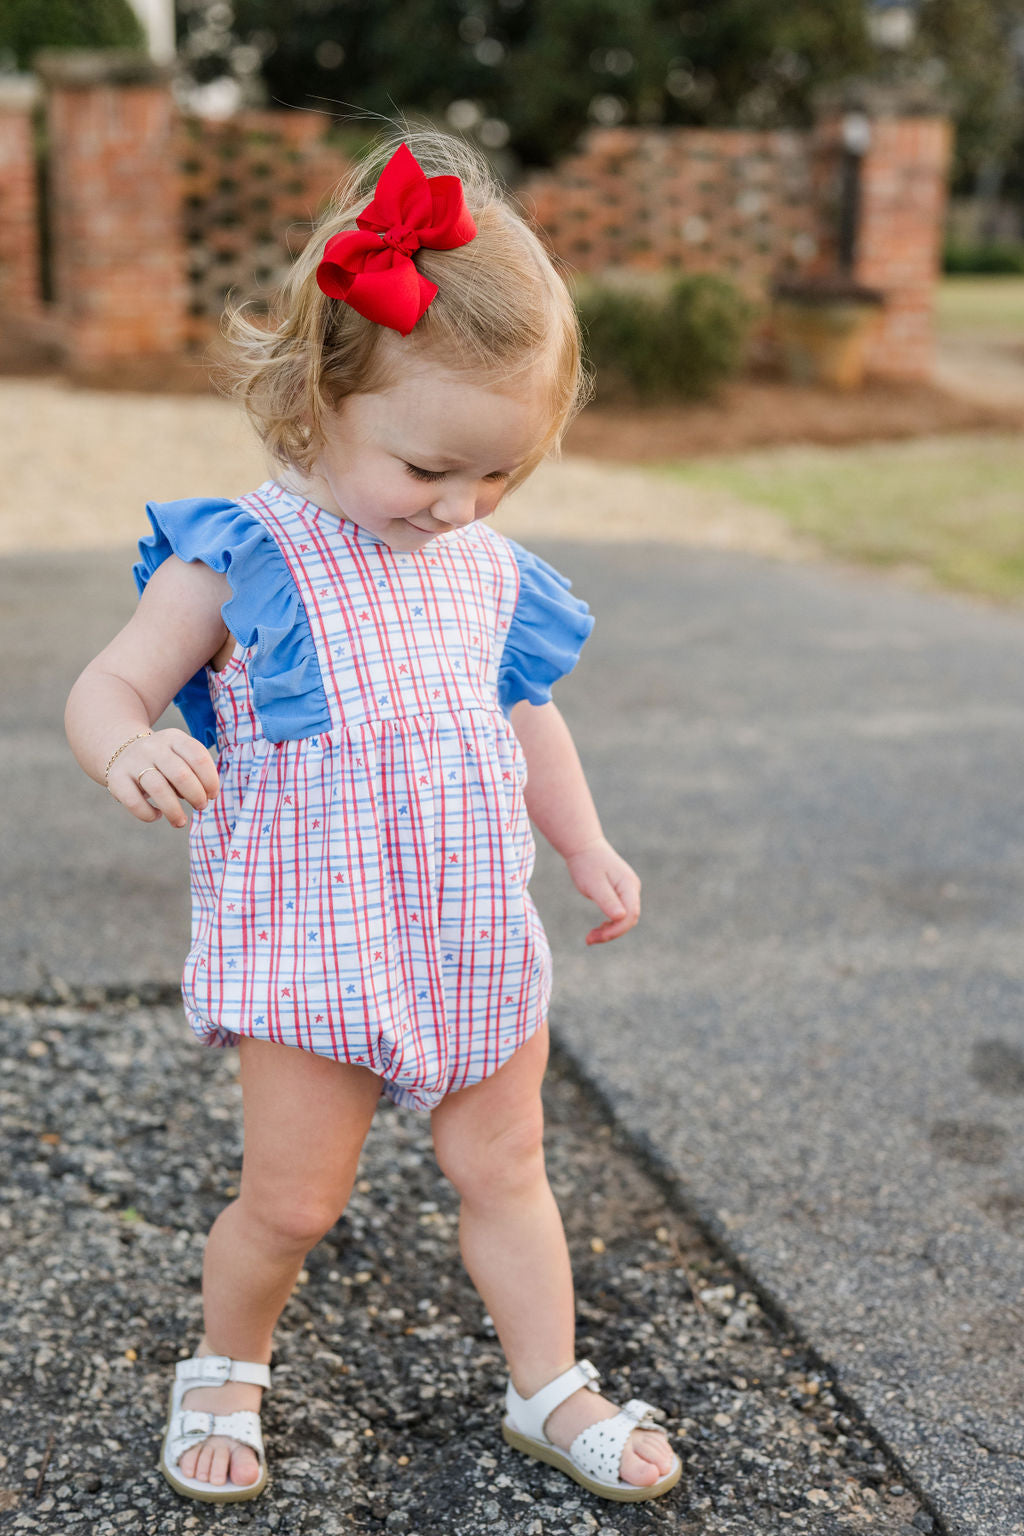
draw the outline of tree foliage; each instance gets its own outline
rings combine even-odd
[[[589,122],[758,126],[804,125],[811,119],[815,88],[844,78],[898,71],[921,75],[945,95],[956,117],[960,175],[971,177],[986,160],[1014,158],[1024,133],[1024,0],[917,0],[917,38],[903,59],[885,55],[870,40],[866,23],[868,0],[592,0],[317,0],[178,0],[181,49],[199,81],[230,71],[272,103],[334,111],[339,115],[423,112],[474,134],[484,146],[526,164],[548,164],[565,154]]]
[[[141,25],[127,0],[2,0],[0,7],[0,57],[19,70],[29,70],[34,54],[45,48],[102,48],[142,46],[145,39]]]

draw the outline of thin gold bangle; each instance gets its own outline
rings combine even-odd
[[[138,740],[153,735],[152,729],[147,729],[132,736],[122,743],[110,757],[104,770],[104,782],[109,789],[108,778],[110,769],[117,758],[128,746]]]

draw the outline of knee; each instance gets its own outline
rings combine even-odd
[[[445,1142],[434,1146],[440,1168],[462,1197],[472,1203],[493,1202],[496,1198],[510,1197],[534,1187],[538,1179],[544,1177],[543,1115],[538,1105],[538,1110],[515,1123],[467,1140]]]
[[[258,1226],[265,1244],[278,1250],[308,1252],[330,1231],[344,1209],[345,1200],[335,1195],[306,1190],[247,1190],[243,1187],[239,1202],[243,1207],[250,1221]]]

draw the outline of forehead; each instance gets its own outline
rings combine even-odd
[[[544,435],[547,424],[547,392],[536,379],[528,377],[508,392],[464,376],[415,367],[389,388],[374,394],[351,397],[344,405],[351,408],[352,423],[377,445],[414,462],[429,458],[432,467],[487,464],[487,468],[512,467],[526,458]]]

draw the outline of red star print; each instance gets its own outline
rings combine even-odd
[[[507,781],[511,780],[511,772],[507,770],[503,772],[503,780]]]
[[[320,828],[321,823],[319,818],[313,820],[312,824],[312,828],[316,829]]]
[[[369,615],[368,611],[364,611],[360,613],[359,617],[361,621],[366,621],[369,619]]]
[[[441,689],[434,689],[432,695],[433,698],[436,699],[440,697],[441,693]]]
[[[491,937],[489,931],[485,930],[480,930],[479,937],[482,939]]]
[[[287,805],[292,805],[293,802],[292,797],[289,793],[284,796],[284,803]]]
[[[336,883],[345,883],[345,876],[339,873],[334,876]]]
[[[507,996],[504,1000],[505,1004],[512,1004],[514,1000],[512,996]]]
[[[410,920],[413,923],[419,923],[419,919],[417,914],[413,913]]]
[[[428,782],[428,776],[422,773],[419,777],[419,783],[422,785],[426,785]]]
[[[328,595],[328,589],[319,589],[318,594],[319,597],[324,598]]]
[[[409,670],[408,666],[405,664],[401,664],[399,668],[399,674],[403,673],[408,674]]]
[[[236,910],[236,903],[228,903],[227,906],[227,910],[232,912]]]
[[[206,959],[200,959],[199,964],[199,968],[206,968]]]
[[[287,988],[284,988],[282,993],[283,997],[289,998],[292,996],[291,989]]]
[[[315,1022],[323,1022],[324,1016],[321,1014],[315,1014]]]
[[[382,951],[375,951],[373,957],[375,961],[382,959]]]
[[[268,938],[268,932],[265,930],[259,932],[258,939],[265,942]]]
[[[240,860],[241,855],[239,850],[232,850],[231,855],[231,860]]]
[[[428,563],[432,565],[432,566],[436,566],[438,562],[436,558],[430,558]]]
[[[299,547],[300,552],[308,552],[309,547],[308,544],[302,543]]]
[[[454,864],[458,864],[459,860],[457,854],[450,854],[449,857],[449,863]]]

